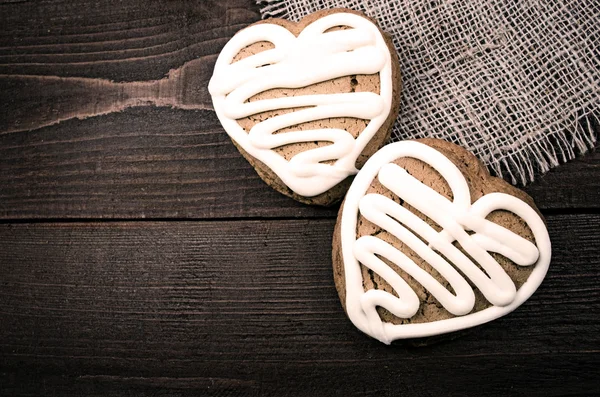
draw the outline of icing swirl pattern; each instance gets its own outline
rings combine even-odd
[[[393,88],[391,58],[388,47],[378,28],[367,19],[351,13],[333,13],[316,20],[307,26],[297,37],[282,26],[266,23],[253,25],[236,34],[226,45],[218,58],[209,87],[216,113],[228,134],[248,153],[268,166],[291,189],[299,195],[310,197],[325,192],[349,176],[357,173],[356,160],[367,144],[384,123],[391,109]],[[306,95],[247,101],[257,94],[276,88],[299,88],[345,76],[376,73],[380,75],[380,93],[364,92]],[[344,129],[326,128],[300,131],[276,132],[302,123],[337,117],[349,117],[370,120],[356,139]],[[315,141],[331,142],[329,145],[308,150],[295,155],[289,162],[272,149],[290,144]],[[275,116],[256,124],[247,134],[236,120],[267,111],[292,108],[303,108],[292,112]],[[234,57],[247,46],[264,41],[273,43],[273,48],[234,62]],[[352,29],[327,31],[338,26],[346,26]]]
[[[544,222],[533,208],[518,198],[504,193],[488,193],[471,204],[469,187],[460,170],[440,152],[420,142],[406,141],[387,145],[372,157],[357,176],[346,197],[341,220],[341,240],[346,282],[346,307],[349,317],[360,330],[386,343],[401,338],[429,336],[465,328],[489,321],[513,310],[526,300],[540,284],[548,268],[551,253],[549,237]],[[378,306],[401,318],[410,318],[418,311],[420,304],[419,298],[406,281],[384,262],[381,257],[390,261],[405,271],[432,294],[445,309],[457,317],[428,323],[397,325],[383,322],[376,310]],[[356,228],[358,213],[371,222],[395,236],[435,269],[450,285],[454,293],[447,289],[406,255],[390,244],[374,236],[363,236],[357,239]],[[412,157],[431,165],[447,182],[452,192],[452,202],[420,181],[392,162],[400,157]],[[485,219],[494,210],[509,211],[522,218],[533,232],[535,244],[499,225]],[[527,281],[519,290],[490,252],[502,254],[519,266],[535,266]],[[443,231],[437,231],[416,215],[387,197],[366,192],[375,177],[385,187],[439,225]],[[397,296],[382,290],[363,290],[360,263],[378,274],[395,290]],[[473,314],[475,296],[469,280],[493,306]],[[467,256],[452,244],[456,240],[464,250]]]

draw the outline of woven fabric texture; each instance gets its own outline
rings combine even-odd
[[[263,18],[278,17],[296,21],[313,12],[324,9],[343,7],[361,11],[375,19],[392,38],[400,59],[403,84],[401,110],[392,134],[392,141],[425,137],[441,138],[466,147],[488,166],[491,172],[514,183],[525,184],[555,166],[595,146],[600,111],[600,1],[551,0],[515,1],[487,0],[398,0],[380,1],[358,0],[261,0]]]

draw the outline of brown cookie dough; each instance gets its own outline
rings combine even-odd
[[[470,189],[472,203],[481,197],[492,192],[502,192],[519,198],[540,214],[532,199],[525,193],[499,178],[492,177],[480,162],[469,152],[463,148],[445,141],[434,139],[422,139],[418,141],[436,149],[454,163],[464,176]],[[380,258],[406,281],[417,295],[420,303],[418,312],[410,318],[400,318],[380,307],[376,308],[380,317],[385,323],[400,324],[409,324],[426,323],[456,317],[445,309],[423,286],[407,273],[385,258]],[[388,243],[406,255],[450,291],[453,292],[447,281],[431,266],[405,244],[387,231],[372,223],[358,213],[356,237],[374,236]],[[408,173],[446,198],[452,201],[452,193],[445,179],[434,168],[422,161],[414,158],[402,157],[393,162],[405,169]],[[346,310],[346,290],[343,259],[341,249],[341,220],[344,207],[342,203],[338,216],[333,239],[333,267],[335,284],[342,304]],[[526,222],[513,213],[503,210],[498,210],[488,214],[487,219],[508,229],[533,243],[535,242],[533,234]],[[492,253],[494,257],[515,284],[518,290],[528,278],[535,266],[519,266],[500,254]],[[426,216],[412,207],[385,187],[375,177],[366,193],[377,193],[393,200],[416,215],[437,231],[441,231],[441,227]],[[379,289],[397,296],[393,288],[378,274],[360,264],[364,290]],[[479,290],[466,278],[476,294],[475,305],[471,313],[477,312],[491,306]],[[466,253],[456,241],[452,244]]]
[[[299,88],[277,88],[262,92],[252,97],[248,101],[316,94],[328,94],[362,92],[380,93],[380,77],[377,73],[370,75],[349,75]],[[255,169],[260,177],[270,186],[281,193],[303,203],[329,206],[339,201],[348,189],[353,177],[348,177],[327,191],[312,197],[301,196],[293,191],[265,164],[251,155],[233,140],[236,147]],[[397,55],[389,36],[380,30],[381,34],[385,40],[392,58],[392,71],[393,89],[391,110],[386,120],[363,150],[355,165],[359,170],[367,159],[381,147],[388,139],[399,109],[401,82]],[[300,124],[276,131],[275,134],[291,131],[302,131],[323,128],[333,128],[342,129],[350,133],[354,138],[358,137],[370,120],[346,117],[337,117],[318,120]],[[320,18],[335,13],[353,13],[369,20],[371,19],[358,12],[346,9],[332,9],[317,12],[306,17],[297,23],[281,19],[270,19],[258,22],[245,29],[261,24],[274,24],[282,26],[297,36],[310,24]],[[326,141],[316,141],[289,144],[272,149],[288,161],[301,152],[332,144]],[[303,109],[302,108],[272,110],[238,119],[237,123],[248,133],[254,125],[275,116]],[[233,63],[274,47],[272,43],[264,41],[252,44],[241,50],[233,59]],[[328,31],[348,29],[347,25],[330,28]]]

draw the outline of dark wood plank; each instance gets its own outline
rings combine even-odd
[[[43,218],[181,218],[304,216],[334,215],[334,210],[316,209],[302,205],[275,192],[261,181],[252,168],[240,155],[222,129],[214,112],[173,110],[164,108],[142,107],[83,121],[72,120],[53,126],[29,132],[0,135],[0,218],[10,219]]]
[[[178,68],[184,63],[204,56],[216,54],[229,38],[238,30],[259,19],[258,6],[253,0],[207,0],[199,1],[173,0],[166,2],[159,0],[132,0],[124,2],[119,0],[92,1],[86,0],[55,0],[40,2],[31,1],[1,5],[0,56],[0,75],[17,76],[49,76],[98,78],[122,82],[145,81],[161,79],[172,69]]]
[[[357,332],[343,314],[333,286],[330,257],[333,220],[248,221],[21,224],[7,224],[0,226],[0,383],[7,395],[240,395],[379,395],[438,395],[521,396],[598,395],[597,369],[600,362],[600,242],[598,238],[599,214],[568,215],[548,215],[548,223],[555,253],[547,279],[530,301],[505,318],[483,326],[455,340],[420,348],[403,345],[388,347]]]
[[[39,5],[33,2],[6,5],[0,19],[3,29],[0,33],[0,90],[2,97],[3,116],[0,120],[0,132],[27,131],[74,118],[81,119],[120,111],[132,106],[164,106],[187,109],[211,109],[211,100],[206,88],[219,50],[236,31],[259,19],[258,6],[251,0],[204,1],[200,2],[172,1],[167,5],[162,2],[131,1],[127,2],[109,1],[100,3],[77,0],[46,2]]]
[[[206,88],[216,56],[225,43],[237,30],[259,19],[258,6],[250,0],[205,1],[201,2],[117,1],[96,2],[59,0],[50,2],[12,2],[2,5],[0,43],[0,219],[97,218],[161,218],[290,217],[332,217],[336,211],[302,206],[273,192],[264,185],[229,142],[211,109],[211,102]],[[554,170],[528,189],[542,208],[599,208],[600,182],[600,155],[594,154]]]
[[[322,210],[308,209],[271,191],[258,178],[229,142],[212,111],[207,86],[217,54],[228,39],[238,30],[259,19],[258,6],[250,0],[229,1],[150,3],[144,1],[95,3],[58,1],[39,5],[27,2],[5,5],[6,13],[0,13],[0,21],[5,27],[0,36],[0,219],[49,218],[204,218],[238,216],[320,216]]]
[[[34,131],[0,134],[0,219],[54,218],[171,218],[278,217],[330,217],[335,215],[335,209],[313,208],[301,205],[273,191],[259,179],[252,168],[239,154],[222,129],[214,113],[208,110],[180,110],[152,107],[134,107],[121,112],[84,120],[70,120]],[[526,189],[542,209],[587,208],[600,208],[600,153],[593,153],[552,170]]]
[[[539,203],[541,208],[548,209],[557,209],[580,208],[596,209],[600,208],[600,152],[597,147],[594,151],[553,169],[549,172],[524,189],[528,193]]]

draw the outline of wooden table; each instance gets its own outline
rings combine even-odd
[[[268,188],[231,144],[213,112],[206,87],[218,51],[237,30],[259,19],[258,9],[251,0],[211,1],[103,1],[63,0],[39,2],[0,0],[0,394],[42,396],[151,395],[177,396],[224,395],[322,396],[335,395],[409,396],[600,395],[600,154],[592,153],[557,168],[527,188],[545,214],[554,248],[550,273],[536,294],[514,313],[453,340],[426,347],[386,346],[356,331],[340,308],[332,279],[330,247],[336,209],[313,208],[293,202]]]

